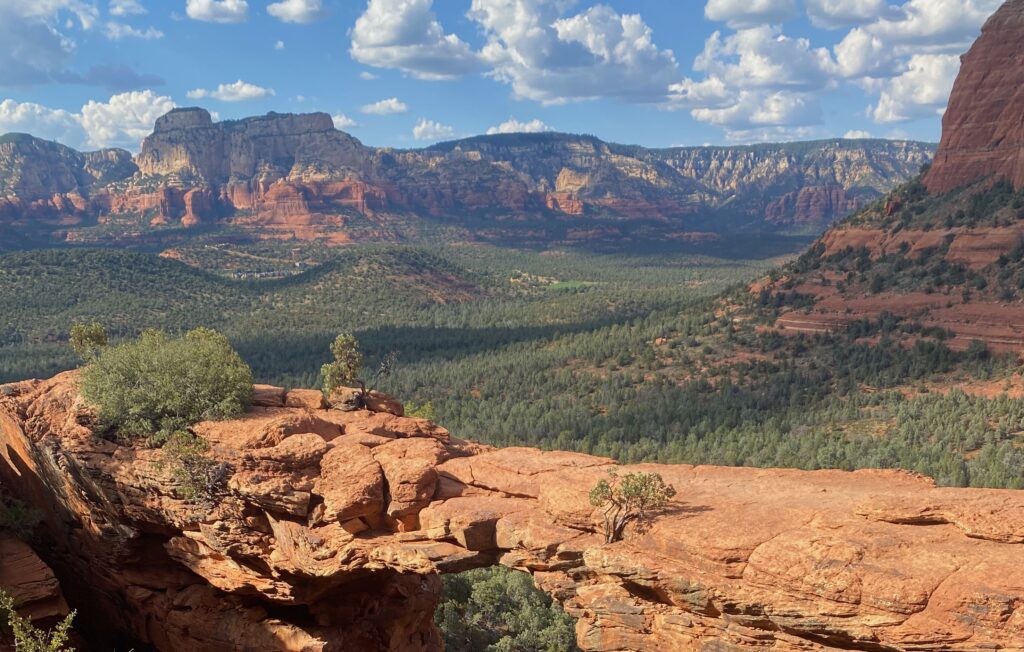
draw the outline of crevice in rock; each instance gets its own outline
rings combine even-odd
[[[672,606],[673,604],[669,597],[662,591],[655,587],[642,584],[633,581],[625,580],[622,585],[625,590],[631,595],[644,601]]]

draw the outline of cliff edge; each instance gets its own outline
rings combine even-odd
[[[0,474],[22,499],[47,508],[47,529],[56,546],[50,561],[83,622],[99,622],[160,650],[439,650],[441,644],[431,616],[441,590],[438,574],[499,563],[528,572],[576,618],[579,645],[586,650],[967,650],[1015,648],[1024,637],[1024,493],[1011,491],[936,488],[929,479],[896,471],[821,472],[654,465],[625,468],[659,472],[679,490],[669,509],[646,528],[630,528],[623,542],[604,544],[587,493],[615,464],[588,455],[517,448],[497,450],[456,439],[432,422],[382,412],[322,410],[314,393],[261,388],[255,408],[238,420],[197,424],[194,430],[210,444],[212,455],[232,468],[226,497],[209,511],[181,499],[171,475],[159,464],[162,451],[119,444],[93,434],[72,373],[0,387]]]

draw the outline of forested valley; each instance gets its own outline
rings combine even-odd
[[[784,336],[768,328],[779,311],[801,300],[798,296],[763,297],[749,291],[747,284],[785,259],[723,249],[707,253],[698,249],[644,253],[591,253],[571,250],[523,251],[471,245],[447,247],[372,246],[322,253],[321,260],[272,278],[226,273],[221,252],[205,249],[197,257],[204,269],[148,254],[93,250],[38,250],[0,256],[0,380],[47,376],[76,363],[65,338],[73,320],[100,321],[116,340],[155,326],[175,333],[201,325],[226,333],[262,382],[316,388],[331,339],[340,332],[354,332],[371,368],[387,353],[397,353],[397,369],[379,388],[398,395],[417,412],[430,415],[458,435],[498,445],[526,445],[587,452],[627,461],[849,469],[868,467],[903,468],[931,475],[944,485],[1024,487],[1024,402],[1007,396],[984,398],[949,389],[961,382],[1011,378],[1015,362],[980,349],[954,353],[940,341],[923,341],[908,349],[893,337],[916,326],[895,318],[863,323],[840,335]],[[249,252],[258,262],[285,255],[270,245]],[[789,245],[792,252],[800,243],[776,243],[775,253]]]

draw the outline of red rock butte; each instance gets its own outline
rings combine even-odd
[[[951,651],[1020,649],[1024,633],[1024,492],[938,488],[927,478],[899,471],[817,471],[653,465],[620,468],[658,472],[679,491],[669,508],[647,527],[628,529],[624,541],[605,545],[599,531],[600,513],[588,503],[587,490],[616,466],[611,460],[580,454],[521,448],[494,449],[457,439],[432,422],[385,412],[325,410],[316,393],[260,387],[256,406],[240,419],[196,426],[216,458],[233,466],[227,494],[209,513],[180,499],[157,450],[116,444],[93,433],[72,373],[0,387],[0,475],[22,498],[46,509],[46,527],[55,547],[46,558],[61,579],[73,578],[64,591],[83,619],[95,619],[159,650],[393,650],[441,650],[432,615],[440,594],[439,574],[500,563],[527,572],[577,619],[578,644],[585,650],[884,650]],[[402,411],[382,400],[377,408]]]
[[[986,178],[1010,180],[1017,189],[1024,187],[1024,66],[1024,0],[1008,0],[983,26],[981,35],[962,60],[962,64],[943,118],[943,134],[933,165],[924,181],[931,192],[944,193]]]

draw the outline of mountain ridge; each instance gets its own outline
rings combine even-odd
[[[409,150],[370,147],[334,127],[329,114],[271,114],[215,123],[204,108],[178,108],[161,117],[134,160],[122,149],[93,154],[61,149],[69,162],[101,156],[117,160],[113,173],[91,182],[81,170],[82,183],[40,183],[18,190],[9,180],[27,176],[49,165],[46,156],[0,155],[0,227],[51,229],[56,239],[90,241],[90,227],[101,226],[117,244],[129,243],[154,227],[232,225],[261,238],[295,237],[341,245],[353,241],[352,223],[369,219],[377,224],[370,237],[394,237],[396,221],[424,218],[465,228],[471,237],[497,238],[512,224],[541,228],[558,222],[582,238],[623,238],[634,223],[657,237],[691,237],[693,232],[802,227],[816,229],[878,197],[931,159],[932,145],[911,141],[831,139],[806,143],[656,149],[608,143],[593,136],[556,133],[483,135]],[[41,151],[50,147],[32,137],[0,138],[28,142]]]

